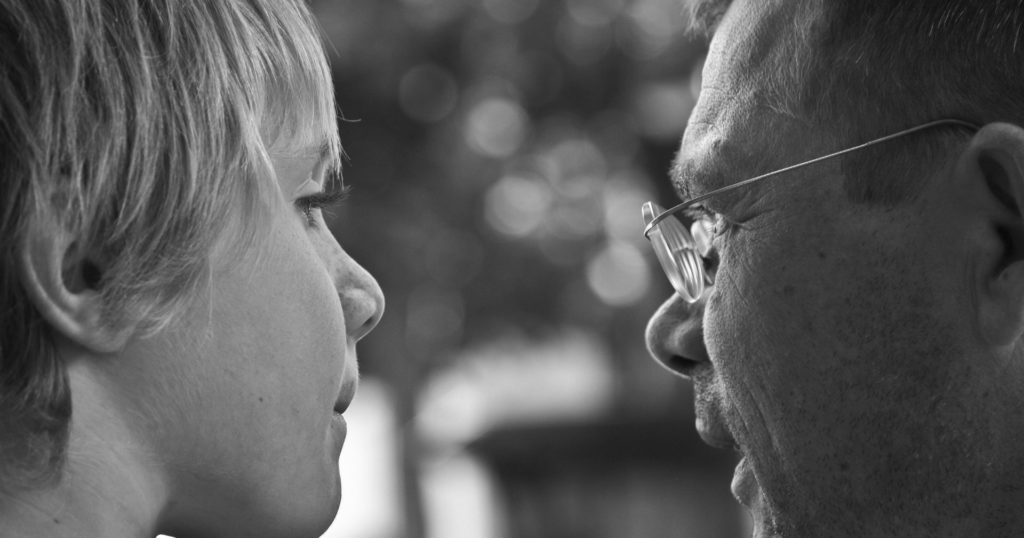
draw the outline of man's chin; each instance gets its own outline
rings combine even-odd
[[[752,508],[747,508],[747,524],[745,528],[749,533],[752,538],[785,538],[785,535],[778,530],[777,526],[773,524],[766,510],[761,510],[759,505]]]
[[[783,535],[777,531],[768,519],[766,514],[751,509],[750,513],[752,521],[752,538],[783,538]]]

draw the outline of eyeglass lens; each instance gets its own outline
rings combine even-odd
[[[692,303],[697,301],[705,289],[706,281],[704,262],[700,254],[698,245],[691,234],[678,219],[673,216],[660,221],[650,232],[648,237],[663,270],[676,292],[686,301]],[[648,201],[642,208],[645,226],[664,211],[663,207]]]

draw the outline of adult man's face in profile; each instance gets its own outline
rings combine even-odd
[[[950,161],[929,171],[919,194],[895,206],[850,201],[848,180],[836,159],[709,199],[701,204],[716,223],[709,268],[715,282],[693,305],[674,295],[656,312],[648,328],[648,345],[656,360],[694,382],[697,431],[709,445],[737,449],[742,457],[731,486],[739,501],[751,510],[755,536],[813,537],[872,536],[989,536],[1013,520],[1019,501],[1021,459],[1010,441],[1021,427],[1015,402],[1019,372],[1009,367],[998,345],[1015,346],[984,313],[1011,288],[997,288],[1007,249],[993,230],[998,208],[986,185],[980,154],[1000,129],[987,127],[972,139],[950,137]],[[843,125],[818,125],[778,105],[780,92],[801,90],[774,85],[774,70],[800,67],[801,55],[815,54],[801,42],[800,29],[813,22],[813,10],[796,2],[737,1],[731,5],[714,34],[704,69],[702,91],[681,145],[673,180],[685,200],[732,183],[842,149]],[[1007,158],[1007,183],[1015,183],[1013,158]],[[907,180],[895,174],[885,181]]]

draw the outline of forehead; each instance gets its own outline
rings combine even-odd
[[[286,150],[271,152],[271,161],[280,186],[286,193],[290,193],[310,180],[320,183],[325,180],[325,176],[340,171],[335,168],[335,155],[329,141],[324,141],[318,144],[293,148]]]
[[[779,84],[778,70],[793,67],[793,57],[800,47],[794,22],[800,9],[797,1],[738,0],[733,2],[720,23],[711,42],[703,72],[701,94],[689,120],[673,170],[673,181],[682,198],[687,198],[795,162],[795,158],[804,153],[807,145],[801,138],[800,118],[788,105],[786,92],[794,90]]]

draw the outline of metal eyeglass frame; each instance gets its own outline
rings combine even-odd
[[[976,132],[979,128],[976,124],[956,119],[940,119],[906,129],[845,149],[773,171],[711,191],[676,205],[666,210],[650,201],[642,205],[642,212],[645,223],[644,236],[650,241],[661,266],[676,292],[687,302],[694,303],[699,299],[707,286],[713,284],[713,280],[705,269],[705,254],[709,248],[707,230],[695,228],[701,221],[694,222],[695,227],[688,231],[678,218],[666,220],[680,211],[716,195],[743,187],[787,172],[850,153],[910,134],[941,126],[959,126]]]

